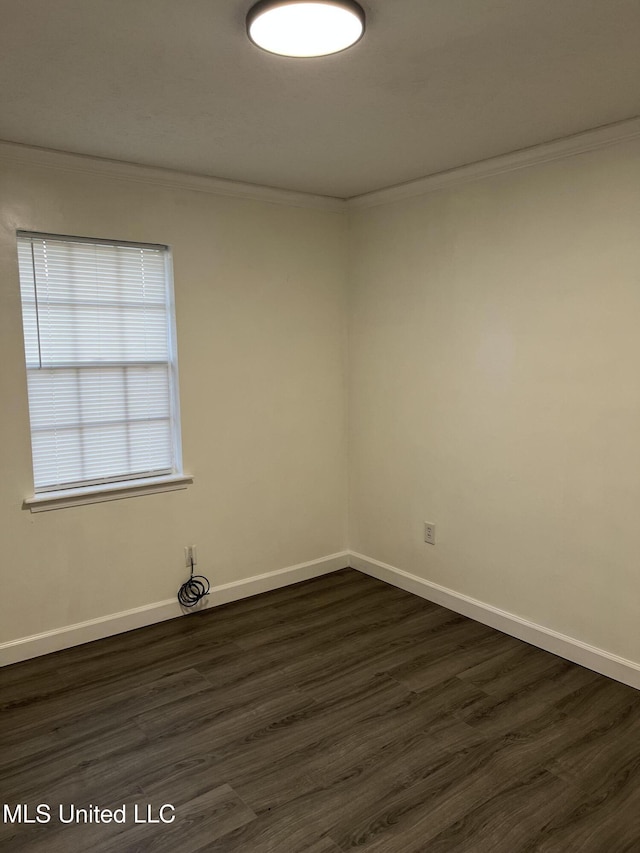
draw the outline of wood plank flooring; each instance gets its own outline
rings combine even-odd
[[[516,853],[533,850],[548,853],[640,853],[640,693],[421,599],[348,569],[304,583],[9,667],[0,671],[0,806],[24,804],[31,820],[39,803],[51,806],[49,823],[0,822],[0,851],[43,853],[163,851],[230,853],[444,853]],[[60,823],[59,805],[66,819],[75,808],[124,809],[125,823]],[[163,803],[175,807],[173,823],[134,823],[134,815],[156,818]]]

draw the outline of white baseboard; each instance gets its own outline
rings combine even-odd
[[[533,645],[640,690],[640,664],[613,654],[485,603],[358,553],[349,552],[349,565],[355,569],[466,616]]]
[[[88,642],[174,618],[189,612],[183,609],[174,598],[52,630],[0,644],[0,667]],[[207,607],[214,607],[336,571],[348,566],[348,552],[345,551],[308,562],[211,588],[211,595],[202,601]]]
[[[213,607],[337,571],[348,565],[357,570],[464,615],[531,644],[640,690],[640,664],[613,654],[532,622],[483,602],[358,553],[345,551],[301,564],[214,587],[204,603],[206,607]],[[185,612],[175,599],[170,599],[0,644],[0,667],[181,616]]]

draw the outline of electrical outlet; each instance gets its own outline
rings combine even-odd
[[[424,522],[424,541],[428,544],[435,545],[435,538],[436,528],[434,523]]]
[[[195,545],[190,545],[184,547],[185,559],[185,564],[187,568],[191,568],[193,563],[193,566],[197,565],[197,550]]]

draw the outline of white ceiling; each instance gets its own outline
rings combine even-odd
[[[256,49],[245,36],[244,17],[253,0],[0,0],[0,139],[242,181],[345,198],[635,116],[640,114],[640,0],[361,0],[369,19],[366,37],[353,49],[329,58],[297,60],[276,57]]]

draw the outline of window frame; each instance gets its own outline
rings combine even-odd
[[[16,248],[22,240],[44,240],[141,249],[149,249],[161,252],[164,269],[165,305],[167,317],[166,328],[169,422],[171,433],[173,463],[172,468],[159,470],[157,474],[151,472],[129,473],[119,476],[94,477],[90,481],[62,483],[39,488],[35,487],[35,462],[32,447],[31,456],[34,487],[32,496],[24,499],[23,506],[34,512],[83,504],[92,503],[186,488],[194,479],[183,471],[176,318],[172,251],[169,245],[133,241],[59,234],[18,229],[16,233]],[[25,379],[34,368],[28,365],[23,321],[23,343],[25,347]],[[19,269],[19,280],[21,307],[24,313],[23,282]],[[29,399],[29,432],[31,446],[33,441],[33,431],[31,415],[31,405]],[[126,368],[127,361],[113,363]],[[34,288],[37,286],[34,269]],[[84,366],[79,360],[78,367]]]

